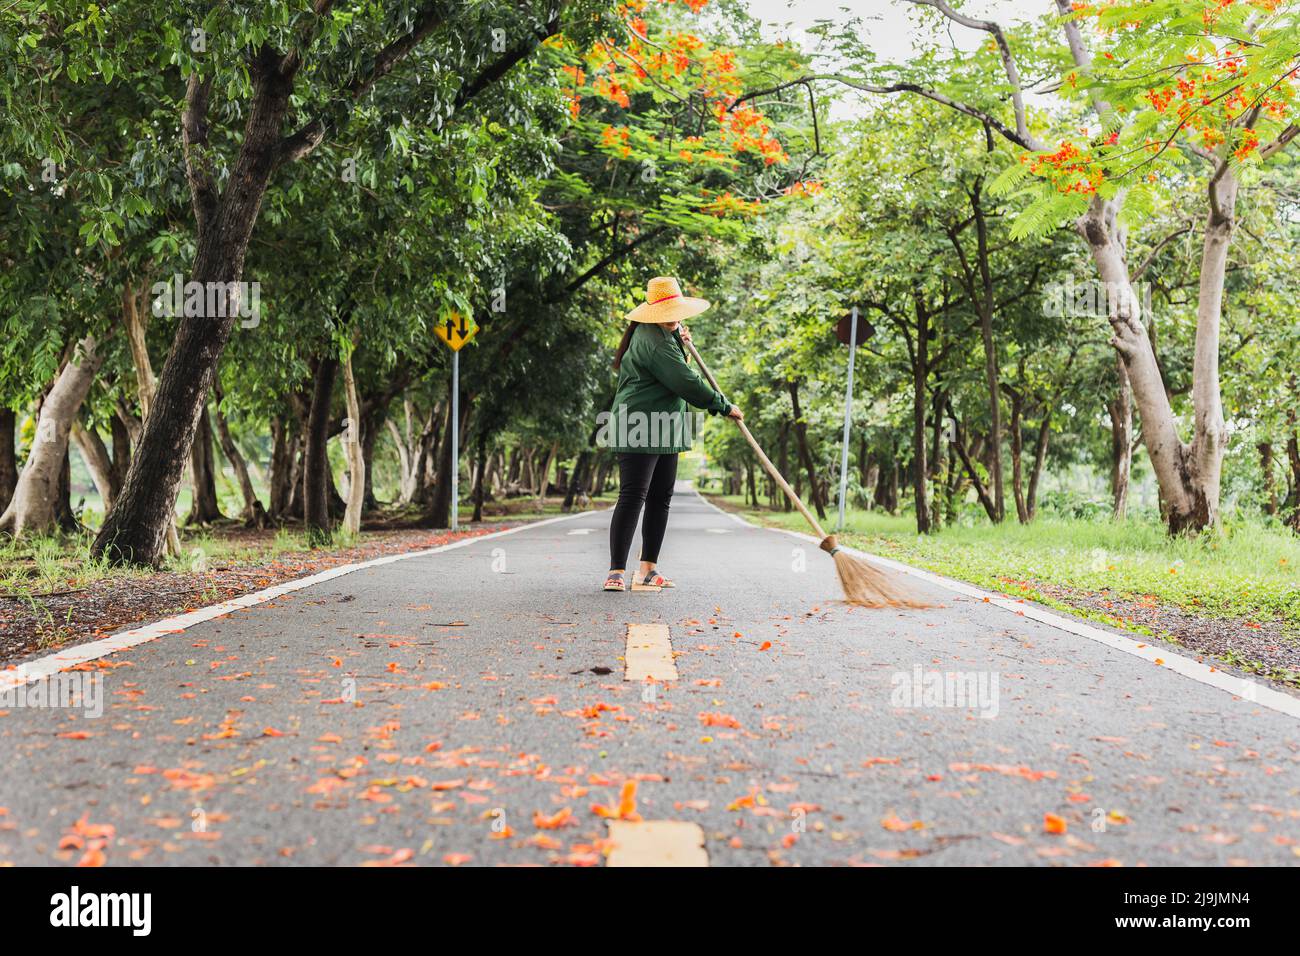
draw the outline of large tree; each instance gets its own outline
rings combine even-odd
[[[196,240],[187,280],[217,294],[204,308],[182,317],[161,373],[153,404],[122,492],[95,541],[94,552],[115,561],[158,562],[185,460],[212,385],[219,357],[240,314],[244,260],[267,190],[285,168],[308,157],[328,136],[346,136],[351,121],[360,111],[379,110],[397,131],[413,120],[443,126],[456,120],[487,90],[497,86],[568,19],[585,31],[607,4],[574,0],[481,3],[470,8],[451,2],[332,3],[283,2],[207,6],[197,19],[187,4],[121,3],[106,12],[76,4],[34,4],[28,13],[43,68],[66,60],[88,77],[93,69],[107,81],[132,82],[159,69],[157,50],[166,50],[166,70],[185,86],[175,115],[184,149],[184,169],[192,200]],[[385,81],[393,71],[417,71],[425,76],[418,100],[386,98]],[[32,77],[33,90],[40,91],[40,73]]]
[[[956,26],[986,34],[989,41],[976,54],[932,52],[903,66],[879,67],[852,37],[838,36],[840,51],[855,54],[861,68],[803,78],[832,80],[868,93],[921,96],[975,120],[1023,151],[1022,164],[990,188],[1004,196],[1035,176],[1038,199],[1021,218],[1020,233],[1029,236],[1071,219],[1109,293],[1112,340],[1142,419],[1142,437],[1160,488],[1165,521],[1171,533],[1195,531],[1217,524],[1222,463],[1227,439],[1218,373],[1224,283],[1243,178],[1253,180],[1252,168],[1282,153],[1299,133],[1293,93],[1300,29],[1295,10],[1271,0],[1148,0],[1094,4],[1049,0],[1057,46],[1047,43],[1043,24],[1010,28],[997,21],[970,16],[946,0],[907,0],[947,27]],[[1161,190],[1199,190],[1203,196],[1192,436],[1185,441],[1148,334],[1130,260],[1130,237]],[[1031,108],[1031,96],[1045,91],[1065,97],[1090,114],[1091,122]],[[1053,85],[1024,80],[1047,70],[1062,74]]]

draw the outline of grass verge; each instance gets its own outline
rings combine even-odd
[[[1176,644],[1230,666],[1300,687],[1300,539],[1289,532],[1247,523],[1229,524],[1219,533],[1173,540],[1154,522],[1042,518],[1029,525],[1018,524],[958,526],[930,535],[918,535],[911,517],[850,510],[841,540],[846,544],[1017,598],[1027,598],[1075,615]],[[804,531],[808,528],[798,513],[751,508],[738,496],[707,495],[712,502],[762,524]]]

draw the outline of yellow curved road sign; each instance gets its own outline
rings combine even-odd
[[[473,338],[478,330],[477,324],[469,317],[453,311],[434,327],[435,334],[453,351],[458,351]]]

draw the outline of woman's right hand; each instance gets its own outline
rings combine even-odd
[[[743,414],[737,405],[732,404],[726,416],[739,422],[743,422],[744,418]]]

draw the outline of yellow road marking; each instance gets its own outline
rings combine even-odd
[[[674,681],[678,679],[667,625],[659,624],[627,624],[625,660],[625,681],[643,682],[647,680],[664,681]]]
[[[635,822],[611,820],[609,824],[609,836],[614,845],[606,860],[606,865],[610,867],[708,867],[708,857],[704,845],[704,833],[698,824],[679,821],[649,821]]]

